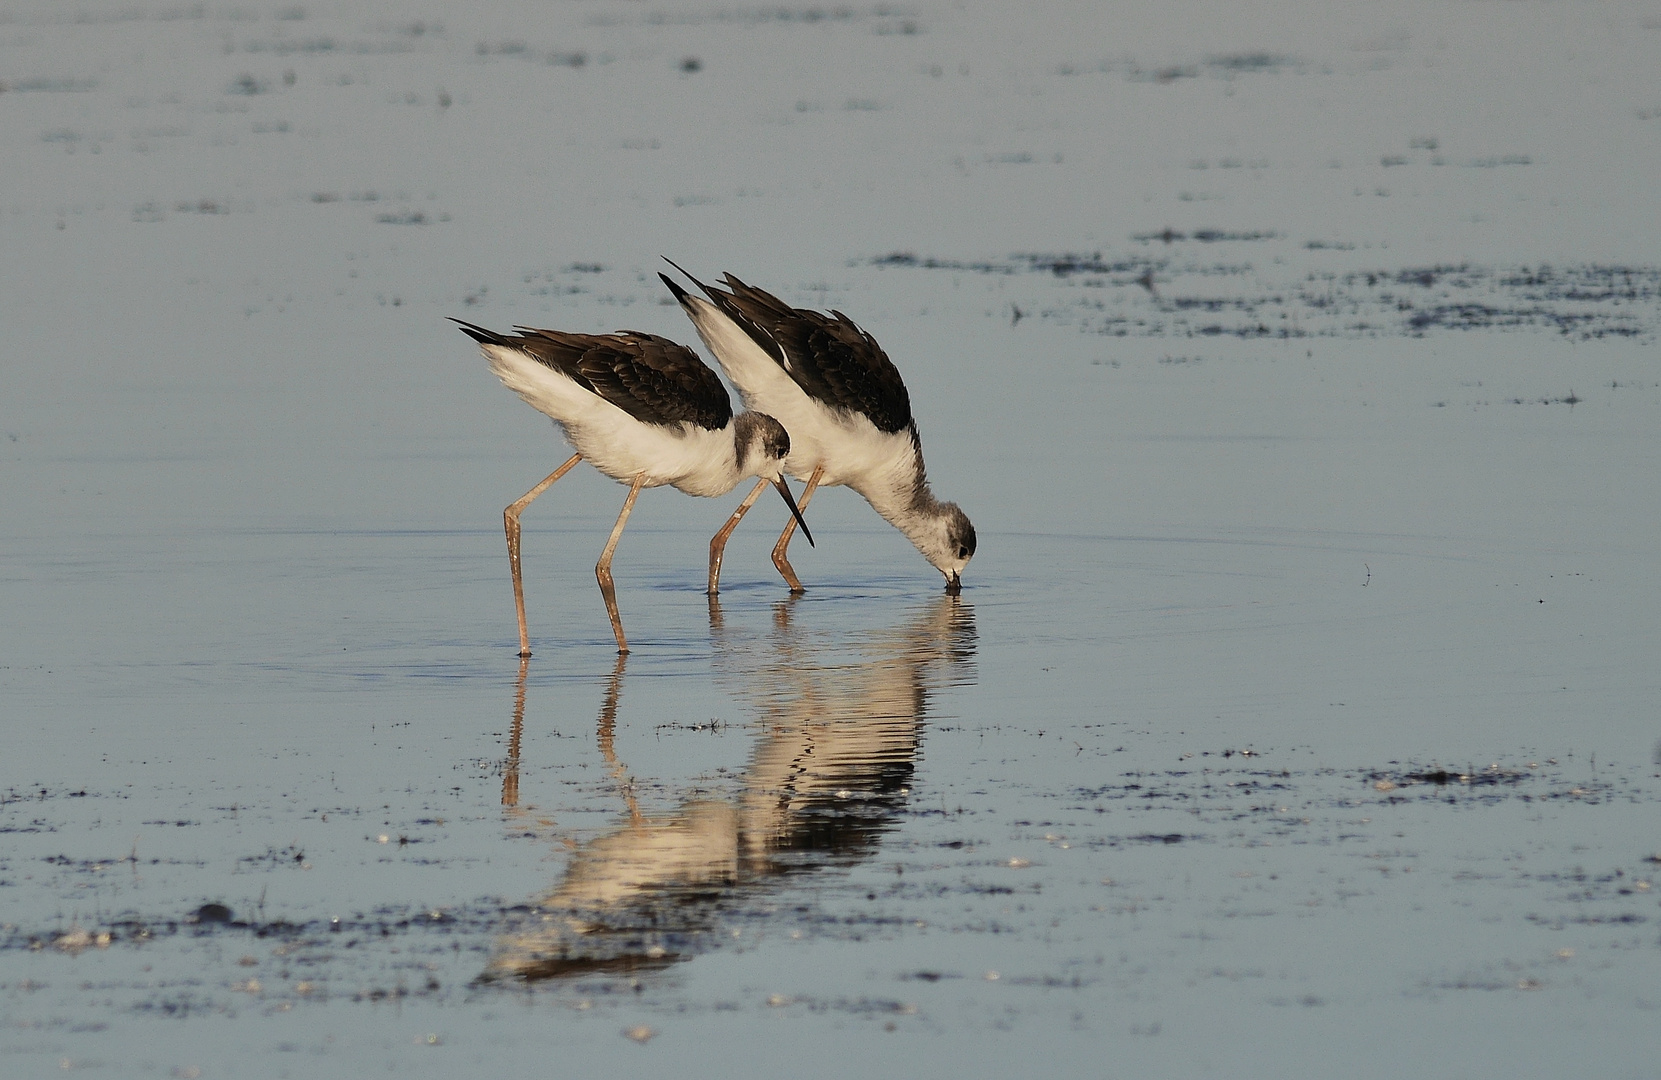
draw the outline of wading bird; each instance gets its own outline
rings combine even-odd
[[[633,331],[589,335],[523,327],[510,337],[452,318],[476,342],[499,379],[525,401],[554,420],[576,451],[571,458],[503,512],[523,658],[530,655],[520,561],[520,513],[536,498],[585,457],[606,476],[629,485],[629,493],[595,570],[620,653],[629,652],[619,614],[610,566],[618,542],[641,488],[669,485],[690,495],[712,497],[727,494],[748,475],[761,478],[729,524],[736,524],[768,483],[776,487],[806,534],[808,529],[781,473],[791,442],[785,428],[775,418],[755,411],[734,415],[725,386],[692,350],[665,338]]]
[[[791,449],[785,471],[807,483],[799,506],[806,508],[819,486],[848,486],[864,497],[883,518],[900,530],[944,577],[948,593],[960,590],[962,571],[976,551],[976,531],[957,504],[937,500],[930,490],[908,393],[896,368],[875,340],[843,314],[797,309],[727,273],[724,289],[706,285],[671,262],[709,298],[695,297],[666,275],[660,274],[747,405],[779,418],[791,434]],[[771,555],[793,593],[804,590],[786,555],[796,523],[788,521]],[[748,502],[712,541],[709,592],[715,593],[724,543]]]

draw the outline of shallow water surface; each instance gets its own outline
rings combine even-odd
[[[1661,274],[1651,177],[1661,170],[1653,13],[1627,4],[1453,8],[1398,0],[1361,11],[1299,4],[864,8],[278,6],[0,8],[0,136],[12,181],[0,197],[0,734],[0,1072],[7,1076],[447,1076],[495,1070],[720,1076],[873,1075],[1396,1075],[1402,1071],[1648,1076],[1654,1065],[1661,769],[1657,697]],[[695,337],[655,276],[664,253],[710,279],[728,269],[798,305],[845,311],[879,338],[907,378],[935,490],[971,514],[981,542],[959,597],[853,493],[822,491],[790,556],[810,589],[790,597],[766,557],[784,511],[763,502],[732,539],[718,603],[702,594],[708,540],[737,502],[644,492],[613,565],[632,653],[619,659],[591,571],[624,490],[580,467],[527,511],[524,562],[533,657],[519,660],[499,514],[568,453],[553,430],[495,382],[447,319]]]

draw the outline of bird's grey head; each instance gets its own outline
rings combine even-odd
[[[956,592],[961,584],[960,575],[975,553],[977,541],[974,527],[962,510],[955,503],[945,502],[937,504],[929,518],[928,524],[913,541],[922,553],[945,576],[948,591]]]
[[[734,435],[738,464],[745,474],[774,480],[781,475],[784,460],[790,454],[790,437],[781,423],[771,416],[763,413],[745,412],[734,419]]]
[[[770,415],[747,411],[734,419],[735,452],[738,466],[744,475],[752,475],[769,482],[777,489],[809,543],[814,544],[813,538],[783,475],[784,463],[790,452],[790,438],[782,424]]]

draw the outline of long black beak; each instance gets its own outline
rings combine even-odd
[[[780,493],[811,546],[815,546],[811,533],[784,479],[780,476],[774,480],[774,485]]]

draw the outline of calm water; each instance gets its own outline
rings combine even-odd
[[[1135,11],[661,7],[166,7],[0,7],[0,131],[10,179],[0,197],[0,733],[0,1071],[7,1076],[447,1075],[531,1067],[609,1075],[948,1074],[1387,1076],[1434,1060],[1443,1072],[1648,1076],[1657,1006],[1657,690],[1661,270],[1654,264],[1656,119],[1654,14],[1634,7],[1459,9],[1399,2],[1380,8],[1159,6]],[[534,658],[519,663],[499,512],[567,454],[547,422],[499,387],[445,318],[695,337],[654,277],[660,252],[709,277],[729,269],[799,305],[842,309],[878,336],[908,378],[936,491],[965,505],[981,537],[960,598],[852,493],[827,490],[810,507],[818,547],[791,549],[809,592],[790,599],[765,556],[784,512],[763,502],[728,548],[719,606],[700,592],[707,541],[736,502],[645,492],[614,564],[632,654],[619,662],[591,571],[624,489],[580,468],[526,513],[525,569]]]

